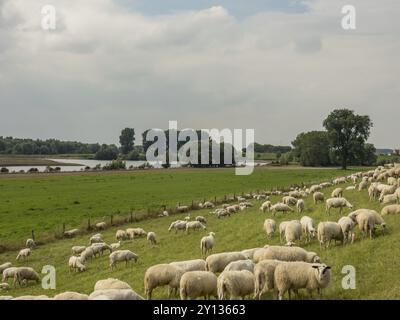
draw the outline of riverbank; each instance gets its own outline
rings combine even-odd
[[[57,161],[48,159],[49,158],[67,157],[64,155],[53,155],[49,156],[45,155],[0,155],[0,167],[19,166],[79,166],[79,163]],[[81,155],[75,155],[77,159]]]

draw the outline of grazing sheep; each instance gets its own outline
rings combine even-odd
[[[274,289],[274,274],[276,266],[282,262],[277,260],[272,260],[266,259],[268,260],[263,260],[256,264],[254,270],[255,281],[255,285],[254,298],[261,299],[262,295]]]
[[[103,255],[104,251],[108,250],[110,254],[111,254],[113,250],[111,246],[105,243],[95,243],[90,246],[92,248],[94,256],[97,256],[97,254],[102,255]]]
[[[358,210],[353,212],[348,215],[349,219],[350,218],[358,224],[359,228],[363,235],[365,237],[368,233],[369,234],[371,239],[372,239],[376,224],[381,226],[383,229],[387,226],[383,219],[376,211],[368,209],[360,209]]]
[[[176,290],[179,288],[180,280],[184,272],[181,268],[168,264],[160,264],[149,267],[147,270],[144,277],[144,287],[146,296],[148,300],[151,300],[152,292],[156,287],[168,285],[169,286],[168,297],[171,293],[171,288]]]
[[[79,230],[77,229],[72,229],[64,232],[64,237],[66,237],[71,238],[76,236],[77,234],[78,236]]]
[[[296,204],[297,210],[299,213],[303,213],[305,209],[305,203],[303,199],[299,199]]]
[[[176,210],[178,213],[182,213],[189,212],[189,206],[178,206],[177,205]]]
[[[339,177],[341,178],[337,178],[333,180],[333,184],[335,185],[343,183],[345,183],[347,179],[345,178],[347,177]]]
[[[247,259],[253,259],[254,253],[261,248],[252,248],[250,249],[246,249],[241,251],[241,252],[246,258]]]
[[[0,301],[11,300],[13,300],[13,296],[0,296]]]
[[[200,222],[198,221],[191,221],[186,224],[186,233],[189,233],[189,230],[199,230],[201,229],[206,230],[206,226]]]
[[[263,212],[265,212],[265,210],[269,211],[272,205],[271,201],[266,201],[260,206],[260,210]]]
[[[399,214],[400,212],[400,205],[398,204],[392,204],[394,205],[389,205],[384,207],[381,211],[381,214],[382,216],[392,214]]]
[[[247,270],[243,270],[241,271],[225,271],[220,274],[217,280],[218,298],[221,300],[232,299],[241,297],[243,299],[247,296],[254,293],[254,274]]]
[[[254,271],[254,266],[255,266],[254,262],[249,259],[245,260],[240,260],[231,262],[225,267],[224,271],[236,271],[247,270],[253,273]]]
[[[224,269],[230,262],[240,260],[246,260],[247,258],[243,253],[239,252],[225,252],[221,253],[213,254],[207,257],[206,262],[206,270],[209,271],[214,272],[212,273],[222,272]]]
[[[141,296],[131,289],[106,289],[102,290],[97,290],[93,292],[89,295],[89,300],[145,300]]]
[[[16,260],[24,259],[22,260],[24,260],[28,258],[31,254],[31,250],[30,248],[26,248],[21,250],[20,250],[16,258]]]
[[[285,230],[287,225],[288,225],[289,221],[282,221],[279,226],[279,233],[280,239],[280,243],[282,243],[282,240],[285,234]]]
[[[275,233],[276,227],[276,222],[272,219],[266,219],[264,222],[263,229],[266,233],[268,237],[270,237]]]
[[[358,191],[360,191],[364,190],[368,188],[368,182],[364,180],[360,182],[358,187]]]
[[[193,259],[195,260],[190,260],[173,262],[169,263],[171,265],[175,267],[179,268],[185,272],[192,271],[206,271],[206,261],[202,259]]]
[[[290,300],[290,290],[307,289],[311,296],[313,290],[317,291],[320,298],[321,293],[321,289],[325,288],[329,285],[331,274],[330,267],[323,264],[313,264],[302,262],[288,262],[286,263],[281,263],[276,266],[274,274],[274,280],[275,288],[277,291],[279,300],[282,300],[284,294],[288,291]]]
[[[355,235],[353,231],[355,224],[353,220],[349,217],[348,216],[344,216],[339,219],[338,223],[340,226],[342,230],[344,237],[344,242],[347,243],[351,238],[351,244],[352,242],[353,244]]]
[[[81,293],[67,291],[54,296],[53,300],[77,300],[75,301],[82,300],[88,300],[89,298],[89,296],[85,294],[81,294]]]
[[[81,262],[84,263],[89,259],[92,259],[90,258],[94,257],[94,252],[92,247],[88,247],[80,254]]]
[[[356,188],[356,186],[348,186],[348,188],[347,186],[345,190],[349,191],[357,189]]]
[[[86,270],[86,266],[83,263],[81,258],[80,257],[72,256],[69,259],[68,266],[69,264],[70,272],[73,270],[74,270],[77,272],[82,272]]]
[[[317,204],[319,202],[323,202],[325,199],[324,194],[321,192],[315,192],[313,195],[314,204]]]
[[[291,197],[297,198],[301,198],[302,197],[302,193],[300,191],[296,190],[294,191],[290,191],[288,195]]]
[[[217,211],[216,214],[218,219],[220,219],[222,217],[230,216],[231,213],[227,210],[223,209],[221,209]]]
[[[26,242],[26,247],[31,249],[35,247],[36,245],[34,240],[32,239],[27,239]]]
[[[156,236],[155,232],[150,232],[147,234],[147,238],[148,242],[150,242],[151,245],[156,245],[157,243]]]
[[[232,205],[230,206],[229,206],[225,209],[229,214],[238,212],[239,210],[239,205]]]
[[[32,268],[28,267],[20,267],[15,270],[14,277],[14,286],[15,286],[17,282],[21,287],[21,282],[25,282],[26,284],[30,281],[34,281],[39,284],[39,276],[37,272]]]
[[[210,251],[211,253],[215,243],[215,234],[214,232],[210,232],[208,236],[203,237],[200,242],[200,247],[202,255],[205,256],[206,256]]]
[[[311,218],[307,216],[303,216],[300,220],[300,223],[302,227],[302,230],[306,237],[306,243],[310,242],[312,238],[314,238],[316,234],[316,230],[314,224],[314,220]]]
[[[168,231],[175,230],[175,234],[176,233],[180,230],[184,231],[185,229],[186,231],[186,226],[187,222],[182,220],[179,220],[172,222],[168,230]]]
[[[204,224],[208,223],[207,222],[206,219],[202,216],[197,216],[195,219],[195,220]]]
[[[397,203],[399,202],[399,198],[397,194],[389,194],[391,195],[386,195],[382,198],[380,198],[380,200],[382,203],[383,204],[390,204]]]
[[[259,250],[254,253],[253,262],[257,263],[263,260],[269,259],[269,260],[292,261],[302,261],[312,263],[319,263],[320,259],[315,252],[309,252],[304,249],[299,247],[277,246],[269,246]]]
[[[282,203],[278,203],[274,205],[270,208],[270,209],[273,215],[274,215],[278,212],[283,212],[281,213],[289,212],[293,212],[294,210],[287,205]]]
[[[115,266],[116,267],[117,262],[120,262],[125,261],[125,265],[127,266],[129,261],[134,260],[136,263],[139,257],[136,254],[129,250],[119,250],[112,252],[109,256],[110,262],[110,266],[112,270]]]
[[[71,249],[73,255],[78,255],[82,253],[86,248],[85,246],[73,246]]]
[[[287,205],[296,205],[298,200],[294,197],[290,196],[285,196],[284,198],[283,196],[282,202]]]
[[[352,204],[351,204],[344,198],[331,198],[326,200],[326,213],[329,214],[330,214],[331,207],[332,208],[340,208],[340,214],[342,214],[342,211],[344,207],[347,207],[351,209],[353,208]]]
[[[32,295],[24,295],[26,296],[21,296],[11,299],[14,300],[19,300],[24,301],[24,300],[28,301],[33,300],[51,300],[48,296],[44,295],[40,295],[36,296]]]
[[[2,274],[4,270],[9,268],[12,267],[12,263],[11,262],[7,262],[1,265],[0,266],[0,274]]]
[[[208,299],[212,296],[218,299],[217,286],[217,279],[216,275],[211,272],[207,271],[191,271],[184,273],[180,280],[180,296],[182,300],[191,299],[196,299],[199,297],[204,297],[204,299]]]
[[[2,273],[2,281],[3,283],[7,281],[10,278],[14,278],[14,276],[17,270],[17,267],[10,267],[5,269],[4,269]]]
[[[328,222],[320,222],[317,229],[318,239],[321,248],[325,245],[327,249],[332,241],[330,240],[341,241],[342,244],[344,244],[344,235],[341,227],[338,223],[334,222],[326,221]]]
[[[285,233],[286,245],[290,246],[294,245],[296,241],[300,240],[300,239],[302,232],[302,226],[299,220],[293,220],[288,222],[285,228]]]
[[[115,250],[120,248],[121,244],[121,241],[118,241],[118,243],[114,243],[110,244],[110,246],[112,250],[112,251],[116,251]]]
[[[147,236],[147,232],[143,230],[145,229],[140,228],[128,228],[126,231],[130,239],[134,239],[136,237]]]
[[[95,228],[99,230],[103,230],[106,229],[107,225],[105,222],[100,222],[95,224]]]
[[[333,190],[331,196],[333,198],[342,198],[343,196],[343,189],[341,188],[337,188]]]
[[[396,192],[397,186],[398,185],[393,185],[387,186],[387,185],[383,187],[380,194],[379,201],[383,201],[382,200],[385,195],[394,194]]]
[[[118,279],[112,278],[108,278],[106,279],[105,279],[97,281],[94,287],[95,292],[96,291],[100,290],[115,289],[132,289],[130,285],[127,283]]]
[[[116,236],[115,236],[117,241],[129,240],[129,236],[125,230],[119,230],[116,232]]]
[[[104,243],[104,239],[103,241],[101,234],[96,234],[94,235],[89,239],[89,243],[90,245],[96,243]]]

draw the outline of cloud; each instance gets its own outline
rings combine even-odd
[[[297,13],[261,10],[255,14],[239,19],[223,6],[189,10],[160,15],[147,15],[121,6],[110,0],[54,0],[58,21],[57,31],[48,32],[40,29],[40,8],[48,2],[28,0],[2,0],[0,4],[0,120],[1,134],[28,137],[53,137],[86,141],[117,142],[119,131],[125,126],[135,127],[137,132],[156,127],[166,128],[169,120],[177,120],[180,127],[207,128],[255,128],[257,141],[279,144],[289,144],[299,132],[321,128],[322,119],[335,107],[350,107],[363,114],[369,114],[374,122],[371,140],[379,146],[397,147],[398,141],[393,131],[387,129],[396,127],[400,113],[398,106],[400,90],[397,79],[399,66],[397,61],[400,51],[398,15],[400,8],[396,1],[353,0],[357,10],[357,31],[343,31],[340,26],[342,1],[333,2],[320,0],[304,1],[308,9]]]

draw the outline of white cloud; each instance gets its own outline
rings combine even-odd
[[[323,118],[335,107],[350,107],[361,113],[370,114],[375,124],[371,140],[380,146],[394,147],[398,142],[394,130],[400,114],[398,107],[400,89],[397,80],[399,72],[400,37],[399,4],[395,1],[353,0],[357,10],[357,31],[343,31],[340,26],[342,1],[308,0],[309,11],[304,13],[263,12],[237,21],[224,7],[156,16],[145,16],[136,12],[126,11],[109,0],[94,1],[58,0],[52,1],[57,10],[58,28],[54,33],[40,30],[40,7],[48,2],[28,0],[2,0],[0,4],[0,87],[1,135],[49,137],[95,141],[116,142],[120,129],[126,126],[134,126],[139,132],[149,127],[167,127],[169,120],[177,120],[180,127],[256,128],[256,140],[263,142],[287,144],[300,132],[320,128]]]

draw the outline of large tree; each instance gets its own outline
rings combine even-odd
[[[365,141],[368,139],[372,125],[373,125],[368,115],[363,116],[355,114],[354,111],[347,109],[336,109],[324,120],[323,124],[328,133],[329,140],[335,154],[341,163],[342,168],[346,169],[348,164],[351,163],[357,153],[364,148]]]
[[[122,130],[119,139],[121,146],[121,151],[123,154],[127,154],[133,150],[135,138],[135,130],[132,128],[126,128]]]
[[[327,132],[323,131],[310,131],[312,132],[300,133],[292,143],[293,147],[294,145],[293,155],[298,158],[301,165],[306,166],[326,166],[331,164],[330,155],[329,139]]]

